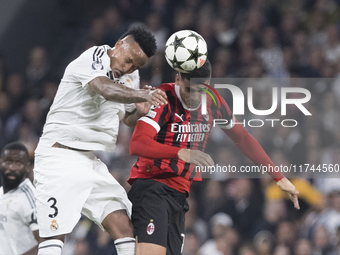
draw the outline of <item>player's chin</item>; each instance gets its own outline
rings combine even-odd
[[[8,176],[5,176],[4,178],[7,183],[17,183],[19,179],[19,177],[17,176],[12,175]]]
[[[190,108],[196,108],[200,105],[200,101],[198,102],[196,102],[190,101],[188,105],[189,105]]]

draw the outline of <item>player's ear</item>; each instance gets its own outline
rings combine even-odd
[[[28,161],[25,166],[26,172],[28,175],[31,169],[31,163],[32,162]]]
[[[175,78],[175,82],[178,86],[179,84],[179,82],[181,78],[179,73],[177,73]]]
[[[116,48],[119,48],[123,43],[123,41],[122,40],[118,40],[115,45]]]

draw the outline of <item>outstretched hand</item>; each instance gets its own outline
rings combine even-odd
[[[137,112],[137,114],[141,117],[148,113],[152,105],[152,104],[148,102],[144,102],[142,103],[135,103]],[[149,89],[147,90],[152,91],[156,89],[156,88],[149,85],[145,85],[144,84],[143,89]]]
[[[178,150],[178,158],[188,163],[192,163],[200,167],[209,166],[213,166],[214,164],[214,162],[210,155],[201,151],[197,150],[183,149],[185,148]]]
[[[294,207],[297,209],[301,209],[300,208],[298,200],[298,197],[299,191],[297,191],[295,187],[288,179],[284,177],[284,178],[277,182],[278,187],[282,190],[288,192],[289,192],[290,198],[293,203],[294,203]]]
[[[167,96],[165,92],[159,89],[152,89],[154,90],[150,90],[147,102],[157,107],[161,107],[158,105],[162,105],[167,104]]]

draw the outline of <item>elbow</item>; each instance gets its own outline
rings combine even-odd
[[[129,151],[130,155],[137,156],[139,156],[139,151],[138,147],[139,148],[138,144],[139,144],[136,140],[132,138],[129,145]]]
[[[250,138],[250,134],[248,132],[243,134],[242,134],[234,140],[234,143],[239,147],[244,145],[248,143]]]
[[[104,86],[104,85],[106,81],[106,77],[99,76],[90,81],[89,84],[90,88],[96,92],[98,94],[102,96],[108,101],[110,96],[108,86]]]

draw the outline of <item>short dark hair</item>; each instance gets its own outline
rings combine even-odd
[[[212,69],[210,61],[207,58],[203,66],[191,72],[187,73],[180,73],[182,80],[186,79],[189,80],[192,78],[207,78],[207,79],[211,78],[211,75]]]
[[[155,37],[148,31],[140,27],[136,27],[129,30],[123,34],[120,38],[121,39],[129,35],[133,36],[134,40],[138,43],[140,47],[147,56],[149,58],[153,56],[156,52],[157,48]]]
[[[1,157],[2,155],[3,154],[5,150],[15,150],[24,151],[27,156],[28,157],[29,157],[29,153],[25,145],[20,142],[14,142],[10,143],[6,145],[5,146],[2,150],[1,153]]]

